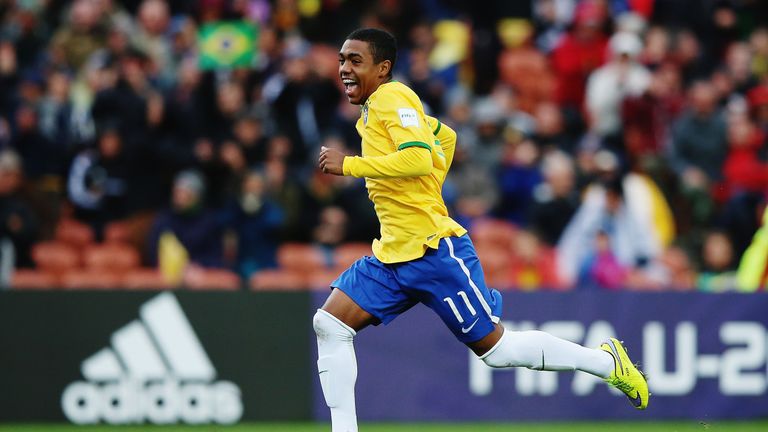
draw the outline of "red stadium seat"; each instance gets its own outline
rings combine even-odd
[[[265,270],[254,273],[250,278],[249,285],[252,290],[259,291],[288,291],[305,290],[307,287],[306,279],[303,273],[297,271],[275,270]]]
[[[107,243],[129,243],[132,237],[132,230],[127,222],[120,221],[116,221],[106,225],[104,229],[104,241]]]
[[[50,289],[59,287],[57,277],[53,274],[42,271],[30,269],[18,269],[11,275],[10,286],[13,289]]]
[[[74,219],[64,218],[57,224],[54,235],[55,240],[65,243],[75,247],[82,247],[94,243],[94,233],[90,226]]]
[[[139,267],[127,271],[123,276],[122,284],[124,288],[134,290],[154,290],[171,289],[175,287],[167,281],[157,268],[147,268]]]
[[[119,243],[107,243],[87,246],[83,252],[83,259],[85,267],[90,269],[116,272],[122,274],[130,270],[138,267],[140,263],[140,257],[138,251],[130,245]]]
[[[111,272],[101,270],[81,269],[75,269],[65,272],[61,277],[61,284],[64,289],[83,289],[106,290],[116,289],[121,287],[121,278],[117,275]]]
[[[32,257],[38,269],[55,274],[59,274],[71,269],[78,268],[80,264],[80,256],[77,249],[66,243],[55,241],[50,242],[43,242],[35,244],[32,248]]]
[[[189,270],[185,274],[183,285],[189,289],[200,290],[222,290],[233,291],[241,288],[241,279],[237,274],[231,271],[223,269],[201,268],[197,268]]]
[[[297,243],[287,243],[279,247],[277,254],[277,259],[279,267],[286,270],[296,270],[306,272],[326,267],[326,257],[320,249],[312,245]]]
[[[369,243],[349,243],[338,246],[334,252],[334,263],[337,268],[345,269],[352,265],[355,261],[364,256],[368,256],[372,255],[371,244]]]
[[[316,270],[309,274],[306,280],[306,287],[312,290],[321,291],[329,291],[330,283],[338,277],[344,269],[330,269],[326,270]]]

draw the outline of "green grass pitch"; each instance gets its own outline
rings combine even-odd
[[[396,423],[362,424],[360,428],[361,432],[542,432],[650,432],[654,431],[669,432],[703,431],[712,432],[751,432],[768,431],[768,420],[762,421],[740,422],[717,421],[712,423],[693,421],[661,422],[600,422],[548,423],[455,423],[451,424],[433,423],[405,424]],[[46,424],[0,424],[0,432],[146,432],[150,431],[165,432],[326,432],[330,430],[329,425],[310,423],[295,424],[287,423],[254,423],[231,426],[216,426],[212,425],[196,426],[82,426]]]

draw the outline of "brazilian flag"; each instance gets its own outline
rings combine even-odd
[[[221,21],[203,25],[198,32],[198,42],[200,50],[200,69],[212,69],[242,67],[250,66],[255,55],[258,30],[254,24],[243,21]]]

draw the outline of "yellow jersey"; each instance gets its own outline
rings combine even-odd
[[[392,81],[381,85],[370,96],[362,108],[361,115],[356,124],[356,128],[362,139],[362,156],[344,157],[343,174],[364,178],[369,196],[374,205],[381,227],[381,238],[374,240],[372,249],[375,256],[384,263],[395,263],[408,261],[422,257],[428,248],[437,248],[440,239],[449,236],[461,236],[467,231],[449,216],[441,194],[442,186],[453,158],[456,142],[456,133],[436,119],[425,115],[420,99],[411,89],[401,83]]]

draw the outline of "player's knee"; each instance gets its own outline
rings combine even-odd
[[[355,336],[356,332],[331,314],[321,309],[318,309],[313,318],[313,327],[316,335],[319,341],[338,340],[350,340]]]

